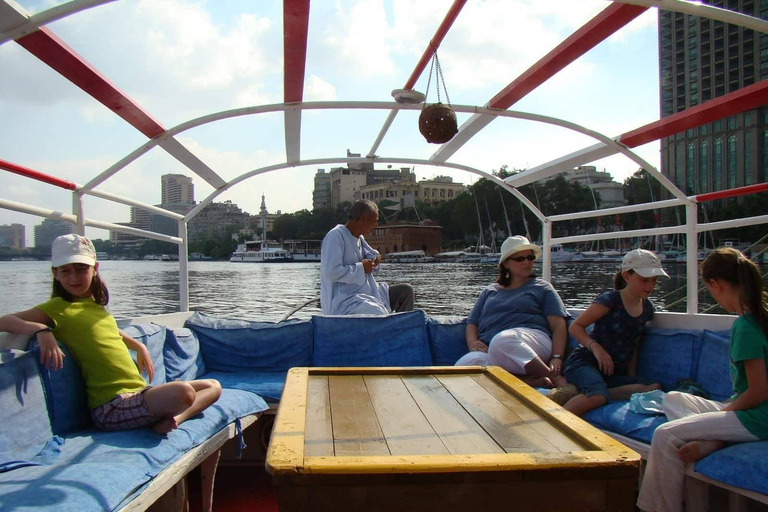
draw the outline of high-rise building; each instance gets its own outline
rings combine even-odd
[[[330,173],[326,173],[324,169],[318,169],[314,178],[313,203],[313,209],[331,207],[331,177]]]
[[[768,78],[768,34],[757,34],[752,30],[696,16],[659,10],[659,31],[661,116],[665,117]],[[697,127],[662,139],[662,171],[679,188],[689,195],[721,190],[768,181],[768,103],[762,107]],[[768,20],[768,0],[703,0],[704,3]]]
[[[0,246],[5,246],[17,249],[21,249],[25,248],[25,225],[15,223],[8,225],[0,225]]]
[[[161,204],[165,205],[169,204],[194,203],[194,185],[191,178],[180,174],[167,174],[161,176]]]
[[[41,224],[34,226],[34,245],[38,248],[49,248],[56,237],[67,234],[74,233],[74,225],[70,223],[53,219],[44,219]]]

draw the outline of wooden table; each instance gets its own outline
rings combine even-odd
[[[633,511],[640,456],[570,413],[498,367],[422,367],[418,368],[295,368],[290,370],[280,403],[265,464],[278,488],[280,511],[340,511],[445,510],[446,506],[472,507],[476,512],[489,512],[496,509],[528,511]]]

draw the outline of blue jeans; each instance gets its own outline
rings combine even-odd
[[[564,376],[568,382],[574,384],[585,396],[601,395],[606,398],[606,403],[610,401],[608,389],[638,383],[651,384],[644,379],[635,376],[621,375],[614,374],[610,376],[604,375],[597,367],[587,364],[575,367],[565,368]]]

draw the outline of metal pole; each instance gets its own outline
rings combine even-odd
[[[73,191],[73,213],[77,219],[76,229],[76,233],[82,236],[86,235],[85,234],[85,221],[83,203],[83,193],[79,191]]]
[[[543,279],[548,282],[551,281],[551,253],[552,223],[545,219],[542,223],[542,237],[543,241],[542,254],[542,269]]]
[[[687,314],[698,314],[698,262],[697,258],[698,254],[697,223],[697,215],[698,205],[694,203],[686,205],[686,257]]]
[[[183,242],[179,246],[179,282],[180,304],[180,311],[185,312],[189,311],[189,292],[188,269],[188,238],[186,221],[182,219],[178,221],[178,233]]]

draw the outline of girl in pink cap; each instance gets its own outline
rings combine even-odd
[[[145,371],[152,381],[154,370],[147,347],[119,329],[113,317],[105,308],[109,300],[108,290],[98,274],[98,264],[94,247],[90,240],[83,236],[72,234],[57,237],[52,244],[53,293],[50,300],[29,310],[0,317],[0,331],[36,336],[40,349],[40,362],[54,372],[64,365],[64,355],[58,345],[57,340],[66,345],[79,365],[86,384],[89,406],[94,425],[101,430],[123,430],[151,426],[156,432],[164,434],[178,427],[180,423],[196,415],[215,402],[221,394],[221,388],[217,380],[176,381],[148,387],[139,371]],[[128,349],[136,351],[138,368],[131,357]]]
[[[649,298],[660,276],[668,277],[658,257],[651,251],[638,249],[629,252],[623,258],[621,268],[614,277],[614,289],[601,294],[593,302],[569,327],[569,332],[580,344],[567,359],[564,372],[567,380],[578,388],[578,394],[567,400],[563,406],[573,414],[581,415],[606,403],[610,400],[628,400],[632,394],[661,389],[660,384],[644,381],[636,376],[636,361],[637,349],[647,322],[653,317],[654,308]],[[588,334],[586,328],[594,323],[593,331]]]

